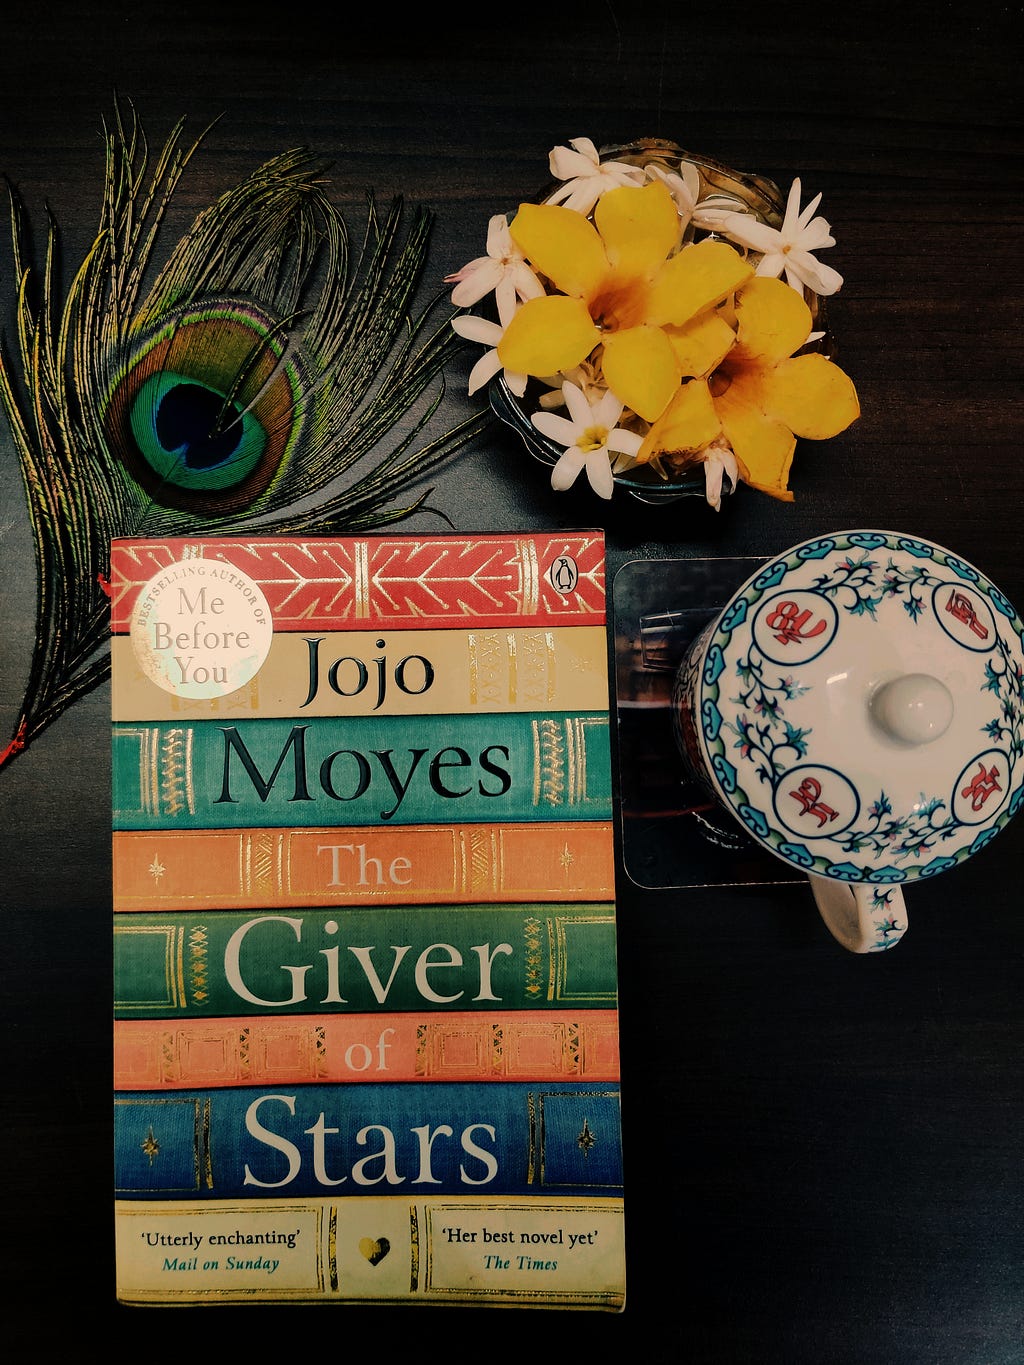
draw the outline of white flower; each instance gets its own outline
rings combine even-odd
[[[624,405],[609,390],[592,403],[577,385],[567,381],[561,387],[570,418],[551,412],[536,412],[530,420],[541,433],[565,448],[551,474],[551,487],[560,492],[574,483],[581,470],[585,467],[590,485],[602,498],[611,499],[613,491],[612,455],[635,456],[642,443],[641,434],[616,427]]]
[[[618,186],[642,184],[644,174],[640,168],[612,160],[601,162],[595,144],[588,138],[571,139],[569,146],[556,146],[549,155],[549,167],[553,178],[566,182],[548,198],[547,203],[558,204],[586,215],[590,213],[603,193]]]
[[[724,216],[735,213],[746,214],[748,210],[741,200],[723,193],[715,193],[700,201],[700,175],[694,163],[681,160],[678,172],[673,172],[652,162],[645,167],[646,178],[661,180],[669,190],[675,203],[684,227],[692,221],[694,226],[711,231],[717,230]]]
[[[514,302],[511,307],[499,300],[499,323],[477,315],[465,314],[451,319],[452,328],[458,335],[491,348],[477,361],[470,373],[467,392],[472,395],[501,371],[511,392],[518,397],[524,396],[527,383],[527,375],[503,369],[496,349],[515,310]]]
[[[455,284],[450,301],[458,307],[470,307],[491,292],[495,292],[500,314],[503,307],[509,316],[517,298],[524,300],[542,295],[545,291],[539,279],[511,238],[508,222],[504,215],[496,214],[489,219],[485,256],[474,259],[457,272],[445,277],[445,282]]]
[[[737,459],[731,447],[723,438],[719,437],[707,447],[704,453],[704,465],[706,488],[706,501],[718,512],[721,506],[723,475],[728,475],[732,490],[736,487],[739,480]]]
[[[723,193],[709,196],[697,204],[691,219],[695,225],[709,231],[718,232],[723,219],[727,216],[736,215],[742,216],[751,214],[750,208],[743,201]]]
[[[811,252],[836,244],[824,217],[813,217],[822,197],[820,193],[800,212],[801,183],[798,177],[791,186],[782,227],[777,230],[744,215],[728,215],[718,224],[718,230],[733,240],[764,254],[756,269],[757,275],[778,277],[785,273],[787,282],[801,294],[805,285],[820,296],[836,294],[844,280],[837,271],[817,261]]]
[[[661,166],[650,162],[645,168],[645,174],[648,180],[658,179],[669,189],[684,226],[690,221],[696,208],[700,185],[700,179],[696,167],[691,163],[682,161],[677,172],[672,172]]]

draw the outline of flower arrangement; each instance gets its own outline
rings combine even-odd
[[[498,213],[489,221],[485,253],[448,277],[452,303],[464,311],[490,298],[496,317],[465,311],[451,320],[456,333],[486,348],[468,377],[470,394],[493,381],[504,385],[526,412],[531,404],[530,425],[556,451],[550,480],[555,489],[569,488],[583,470],[594,491],[610,499],[617,479],[644,468],[655,486],[704,471],[703,494],[715,510],[740,481],[781,500],[793,500],[787,483],[797,438],[825,439],[845,430],[860,414],[853,382],[822,351],[822,299],[840,289],[843,277],[814,254],[835,244],[828,222],[816,214],[821,194],[801,208],[801,180],[795,179],[784,207],[771,181],[743,178],[664,143],[644,142],[602,156],[587,137],[552,149],[548,162],[556,187],[539,202],[522,203],[512,219]]]

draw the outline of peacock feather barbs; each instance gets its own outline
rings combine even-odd
[[[251,529],[262,534],[360,533],[397,522],[426,507],[430,491],[411,488],[480,429],[487,419],[480,414],[438,431],[444,367],[462,345],[445,318],[433,325],[438,299],[419,305],[432,216],[395,198],[383,214],[368,194],[362,241],[353,252],[346,221],[328,197],[325,165],[303,148],[276,155],[206,208],[157,265],[168,209],[180,178],[210,130],[188,141],[182,119],[153,158],[134,110],[119,107],[105,137],[106,162],[98,231],[61,298],[57,225],[50,220],[42,263],[36,269],[28,247],[28,217],[11,188],[13,331],[0,352],[0,395],[23,474],[38,574],[37,630],[28,683],[12,741],[0,754],[2,767],[76,700],[109,676],[105,582],[113,537],[235,534]]]

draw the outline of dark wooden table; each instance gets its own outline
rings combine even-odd
[[[109,1109],[109,690],[82,700],[0,779],[4,1198],[0,1278],[5,1340],[36,1355],[71,1339],[124,1359],[172,1359],[228,1348],[239,1354],[286,1344],[291,1359],[368,1350],[375,1359],[606,1360],[621,1352],[653,1360],[803,1365],[1002,1363],[1024,1359],[1021,824],[1013,826],[967,866],[913,890],[910,932],[890,955],[846,955],[825,932],[806,887],[786,884],[683,891],[641,890],[623,873],[618,886],[629,1283],[624,1315],[448,1310],[219,1310],[219,1316],[119,1309],[113,1298]],[[460,531],[603,525],[612,570],[637,558],[766,557],[817,533],[863,525],[910,532],[955,549],[1024,606],[1022,554],[1020,10],[1019,4],[627,4],[423,7],[406,20],[393,10],[345,26],[340,14],[141,3],[19,6],[0,24],[0,165],[39,222],[47,203],[60,222],[67,264],[79,258],[97,221],[102,128],[116,91],[133,99],[155,146],[181,114],[197,129],[220,115],[179,198],[182,219],[272,154],[305,143],[329,160],[338,204],[358,214],[366,188],[434,211],[430,287],[479,252],[487,219],[540,189],[550,146],[584,134],[601,143],[661,135],[733,165],[821,191],[839,243],[826,257],[847,279],[830,312],[842,363],[861,393],[862,418],[840,438],[799,448],[789,506],[742,489],[717,516],[694,500],[663,509],[551,491],[510,430],[493,426],[433,478],[434,500]],[[25,510],[9,440],[2,434],[0,716],[5,743],[29,657],[34,578]],[[452,379],[441,416],[465,416],[468,363]],[[439,530],[438,518],[420,513],[405,529]]]

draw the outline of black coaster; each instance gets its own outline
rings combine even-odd
[[[628,877],[640,887],[652,889],[800,882],[802,877],[755,843],[730,813],[710,802],[706,793],[688,777],[676,746],[671,721],[671,691],[676,670],[690,643],[763,561],[752,557],[684,560],[641,560],[622,565],[612,583],[615,654],[615,680],[620,781],[623,861]]]

